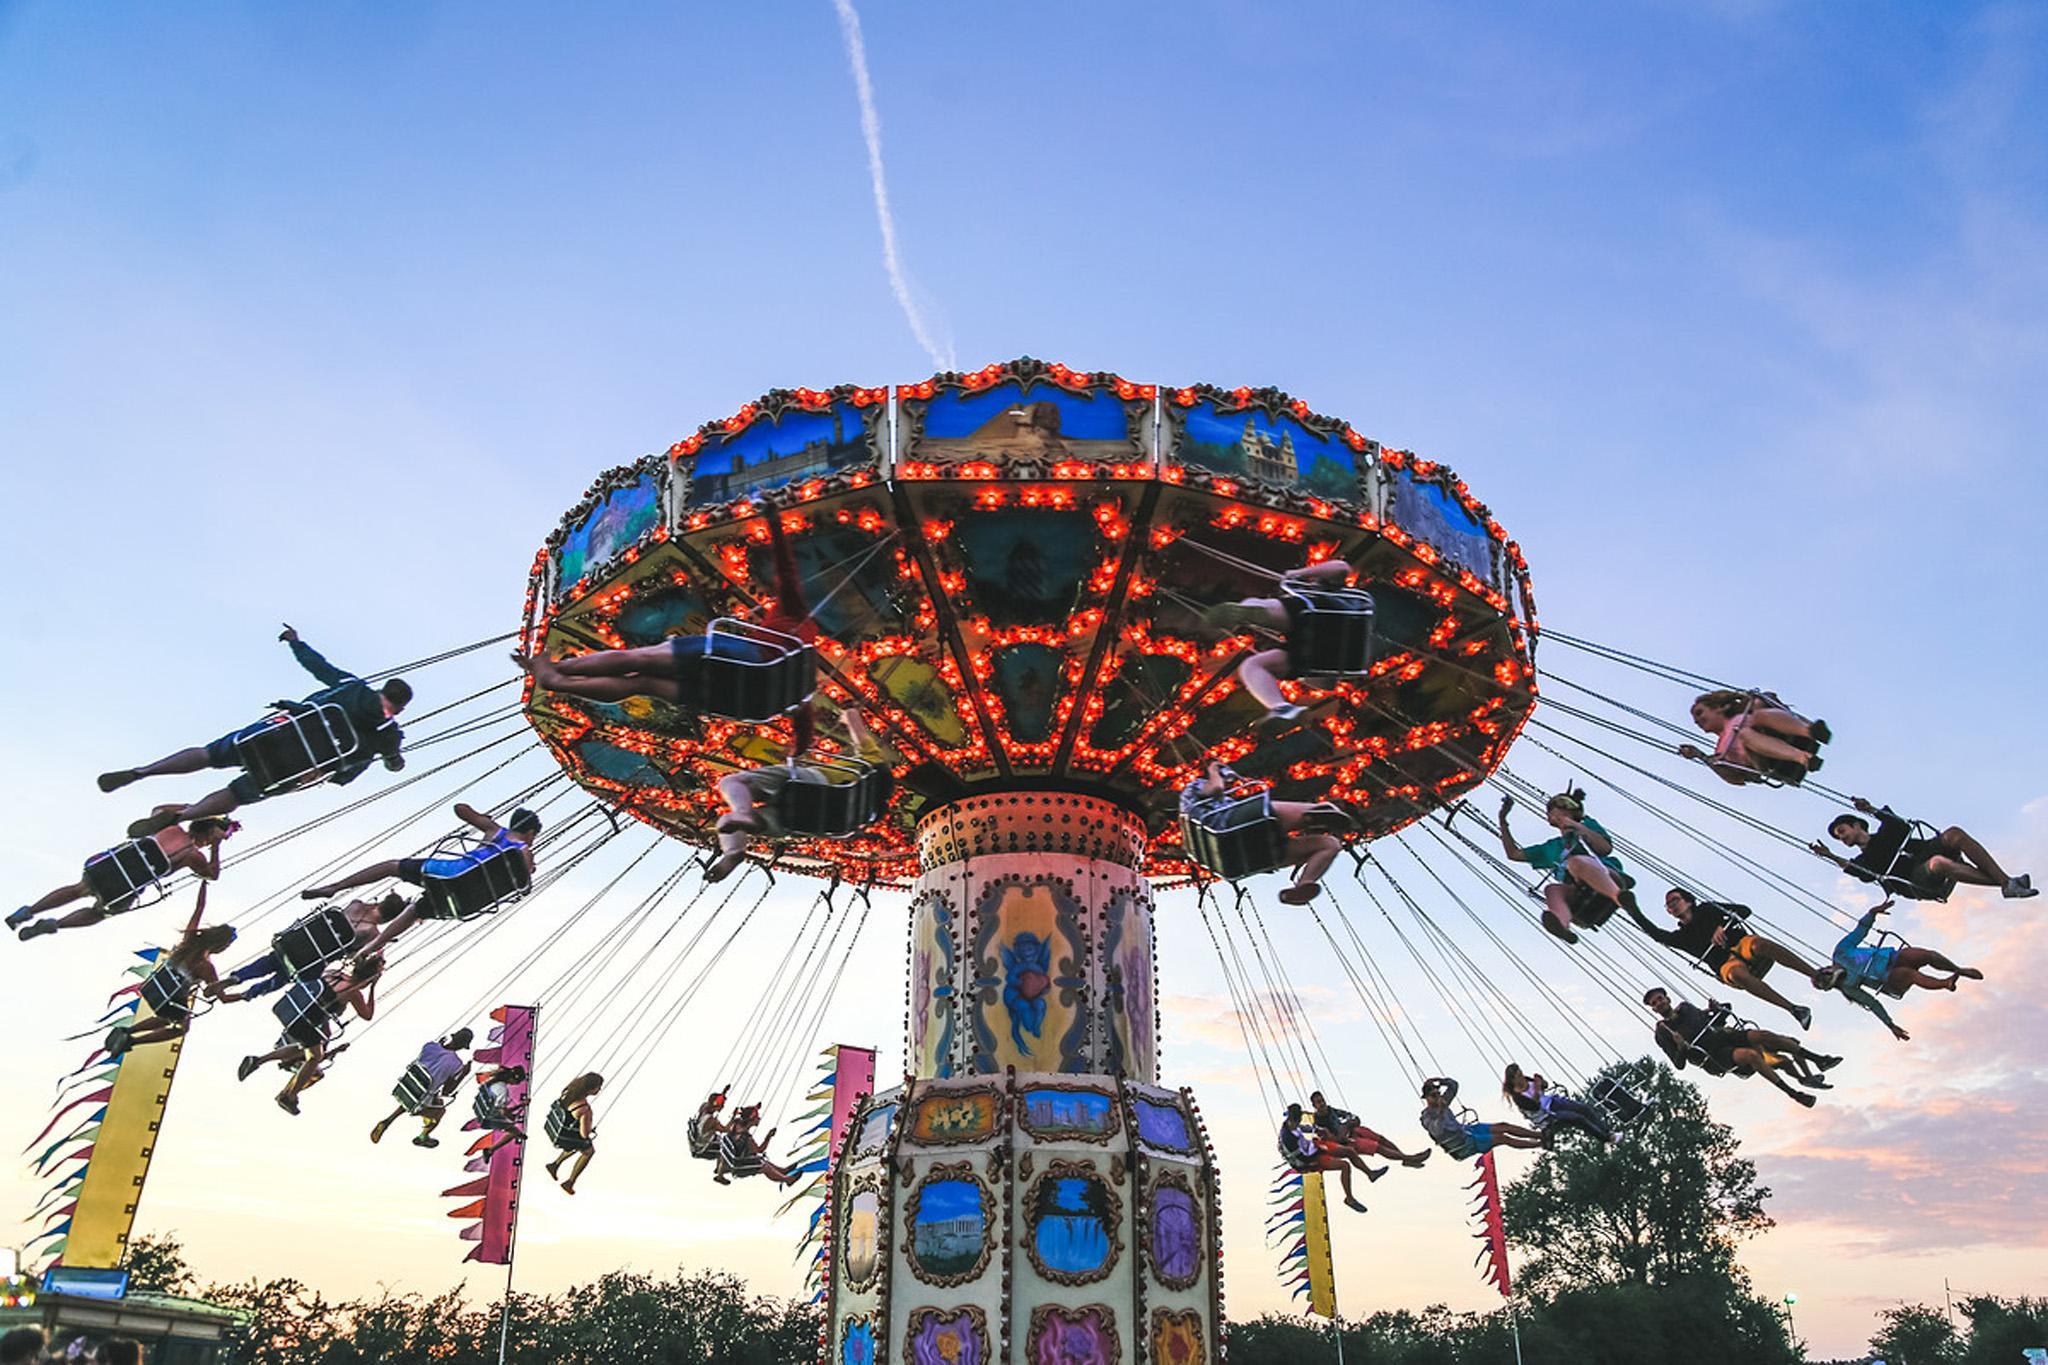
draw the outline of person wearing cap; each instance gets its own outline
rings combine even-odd
[[[425,888],[430,878],[454,878],[486,858],[506,856],[522,859],[526,876],[530,881],[536,865],[531,845],[543,826],[538,814],[525,808],[514,810],[503,825],[467,804],[458,801],[453,808],[454,814],[483,838],[481,844],[458,857],[392,859],[373,864],[332,883],[303,890],[303,900],[325,900],[343,891],[394,879]],[[421,916],[422,897],[384,926],[370,944],[360,951],[367,955],[377,953]]]
[[[459,1054],[471,1048],[474,1038],[472,1029],[463,1026],[447,1037],[430,1041],[424,1045],[414,1063],[425,1077],[429,1087],[426,1094],[409,1110],[405,1102],[374,1125],[370,1134],[370,1142],[378,1143],[392,1124],[410,1111],[422,1119],[422,1131],[413,1140],[414,1145],[431,1148],[439,1144],[432,1134],[445,1115],[448,1104],[470,1071],[471,1061]]]

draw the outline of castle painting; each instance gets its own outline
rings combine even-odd
[[[862,411],[850,402],[835,402],[824,413],[790,409],[777,420],[761,418],[737,434],[709,436],[690,464],[686,506],[712,505],[876,461]]]
[[[1203,398],[1185,412],[1172,458],[1179,463],[1321,497],[1355,501],[1361,497],[1361,470],[1356,454],[1338,437],[1318,435],[1289,417],[1274,417],[1256,409],[1232,414],[1219,411],[1213,399]]]
[[[1435,483],[1418,481],[1404,470],[1391,474],[1391,521],[1405,531],[1437,549],[1448,563],[1464,568],[1486,583],[1495,580],[1493,545],[1486,530],[1447,490]]]
[[[619,553],[655,529],[661,518],[661,492],[658,477],[649,472],[630,485],[613,490],[589,516],[563,539],[558,555],[554,594],[558,598],[577,583],[588,570],[602,566]]]
[[[912,437],[903,457],[907,461],[942,463],[984,461],[1005,466],[1048,466],[1065,460],[1106,463],[1129,462],[1140,455],[1131,435],[1132,419],[1122,400],[1107,392],[1074,392],[1043,384],[1027,391],[1018,382],[1006,382],[977,393],[941,392],[919,408],[913,401],[903,405],[913,414]]]

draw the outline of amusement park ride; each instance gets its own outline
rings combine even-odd
[[[1642,986],[1670,981],[1671,952],[1809,1025],[1813,1013],[1760,981],[1774,960],[1890,1020],[1867,987],[1902,996],[1920,965],[1976,977],[1928,950],[1876,945],[1873,910],[1832,956],[1742,905],[1585,814],[1584,792],[1557,793],[1503,766],[1519,736],[1828,924],[1835,905],[1671,813],[1691,800],[1803,853],[1806,841],[1612,753],[1614,735],[1706,763],[1727,782],[1800,787],[1838,808],[1830,833],[1858,856],[1829,861],[1894,895],[1942,900],[1959,880],[2035,894],[1960,830],[1931,831],[1809,779],[1828,733],[1771,698],[1553,631],[1553,641],[1701,694],[1690,729],[1550,672],[1573,696],[1536,715],[1538,626],[1523,553],[1461,479],[1440,464],[1383,446],[1274,389],[1154,386],[1027,359],[901,386],[777,390],[667,450],[603,474],[536,554],[519,629],[410,664],[407,671],[514,640],[523,673],[426,713],[459,717],[398,749],[407,685],[367,683],[283,635],[328,689],[210,745],[99,779],[106,792],[144,777],[239,765],[244,775],[194,807],[159,807],[80,878],[8,919],[24,939],[85,925],[219,873],[230,824],[196,820],[471,736],[476,747],[315,818],[317,825],[475,759],[548,771],[493,807],[454,806],[467,833],[364,868],[321,867],[235,917],[242,931],[304,899],[332,901],[283,926],[256,963],[218,974],[209,961],[234,935],[196,912],[176,948],[146,951],[104,1048],[64,1081],[35,1166],[48,1179],[38,1251],[81,1269],[119,1264],[187,1026],[205,1006],[278,990],[279,1047],[241,1064],[293,1068],[282,1109],[340,1053],[339,1033],[394,966],[401,1005],[633,821],[649,846],[452,1022],[394,1092],[429,1148],[471,1020],[493,1008],[458,1208],[473,1259],[509,1266],[528,1140],[553,1141],[571,1190],[591,1157],[594,1095],[613,1103],[645,1068],[751,918],[708,941],[740,882],[807,873],[823,888],[762,992],[777,1016],[698,1032],[731,1047],[719,1076],[775,1104],[795,1082],[876,896],[903,895],[908,951],[901,1083],[876,1083],[873,1050],[840,1047],[807,1115],[811,1145],[777,1167],[721,1089],[689,1123],[689,1147],[720,1183],[760,1173],[819,1200],[809,1238],[830,1365],[1193,1365],[1222,1358],[1221,1177],[1195,1097],[1161,1077],[1154,889],[1193,886],[1266,1101],[1278,1111],[1328,1065],[1279,955],[1313,923],[1428,1106],[1422,1125],[1453,1158],[1475,1157],[1487,1280],[1510,1292],[1490,1136],[1406,1044],[1390,978],[1318,877],[1343,840],[1359,883],[1491,1068],[1524,1047],[1583,1096],[1503,1083],[1528,1122],[1607,1138],[1645,1113],[1628,1069],[1432,864],[1462,867],[1622,1009],[1657,1009],[1660,1047],[1714,1075],[1761,1073],[1800,1105],[1838,1058]],[[1335,1314],[1322,1176],[1373,1153],[1316,1148],[1323,1129],[1420,1165],[1331,1106],[1282,1126],[1277,1226],[1287,1274],[1316,1312]],[[1578,1073],[1365,844],[1400,848],[1598,1057]],[[640,862],[679,843],[691,856],[593,942],[582,920]],[[552,1105],[530,1077],[546,1013],[575,1068]],[[1240,882],[1295,866],[1277,940]],[[1664,930],[1636,906],[1621,855],[1672,886]],[[1509,806],[1533,798],[1559,836],[1525,849],[1509,833]],[[1267,989],[1262,996],[1210,894],[1226,883]],[[1508,798],[1479,841],[1464,798],[1485,784]],[[343,856],[359,857],[443,809],[438,799]],[[1635,922],[1600,947],[1571,945],[1621,909]],[[573,959],[551,983],[531,969],[565,942]],[[1421,931],[1402,935],[1367,869]],[[547,806],[580,787],[589,804],[560,821]],[[1619,785],[1630,772],[1662,785],[1655,804]],[[1598,728],[1592,741],[1549,723],[1550,709]],[[226,859],[230,867],[291,840],[289,830]],[[1516,1146],[1556,1136],[1497,1124]],[[73,899],[93,904],[58,920],[33,917]]]
[[[770,854],[777,867],[908,893],[907,1076],[854,1111],[832,1172],[828,1295],[832,1359],[927,1360],[927,1337],[966,1349],[945,1359],[1200,1361],[1216,1346],[1221,1319],[1220,1182],[1194,1096],[1159,1077],[1152,886],[1280,867],[1279,835],[1269,819],[1207,835],[1208,867],[1185,842],[1175,800],[1212,755],[1285,800],[1343,799],[1364,812],[1360,839],[1390,833],[1461,797],[1495,767],[1533,705],[1533,607],[1521,551],[1452,471],[1378,444],[1273,389],[1167,388],[1025,360],[902,387],[777,391],[669,450],[602,476],[536,558],[527,606],[527,647],[552,659],[649,645],[760,617],[773,594],[772,532],[787,538],[814,606],[815,658],[794,639],[771,659],[730,665],[745,721],[693,713],[647,697],[597,703],[535,686],[527,713],[560,763],[594,794],[689,843],[715,848],[722,776],[784,759],[813,668],[817,703],[859,708],[895,752],[893,797],[875,813],[854,781],[829,789],[847,810],[793,830]],[[1274,738],[1234,673],[1256,641],[1203,629],[1205,605],[1273,595],[1281,573],[1330,558],[1352,564],[1371,615],[1344,622],[1330,674],[1293,684],[1308,722]]]

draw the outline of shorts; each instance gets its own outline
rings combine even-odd
[[[554,1143],[559,1151],[571,1153],[594,1152],[594,1141],[579,1134],[566,1134],[563,1139]]]
[[[701,695],[703,684],[703,662],[708,657],[732,658],[753,662],[765,662],[775,657],[776,651],[765,643],[737,636],[723,635],[714,638],[705,633],[670,637],[671,670],[686,701],[694,695]]]
[[[1345,1136],[1344,1140],[1350,1150],[1361,1156],[1368,1157],[1377,1155],[1381,1149],[1384,1139],[1374,1131],[1359,1125],[1351,1129]]]
[[[1718,968],[1716,974],[1724,984],[1734,985],[1733,970],[1738,965],[1747,968],[1752,976],[1760,979],[1766,975],[1773,964],[1769,958],[1762,958],[1756,955],[1761,942],[1753,935],[1744,934],[1728,949],[1728,955]]]
[[[1857,983],[1882,988],[1887,981],[1896,964],[1898,949],[1893,947],[1873,949],[1872,955],[1865,965],[1850,974]]]
[[[399,860],[397,875],[398,879],[412,885],[424,888],[428,878],[447,879],[457,877],[477,863],[462,859],[427,859],[411,858]]]
[[[241,766],[237,748],[240,741],[268,728],[268,722],[259,722],[222,736],[205,746],[208,767],[216,769],[233,768]]]
[[[1476,1156],[1483,1155],[1494,1147],[1496,1141],[1493,1126],[1486,1123],[1471,1123],[1463,1126],[1462,1130],[1468,1147],[1465,1156]]]

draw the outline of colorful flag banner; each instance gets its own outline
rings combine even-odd
[[[442,1195],[467,1201],[448,1213],[448,1217],[471,1221],[457,1233],[461,1240],[477,1243],[463,1259],[490,1264],[509,1265],[515,1233],[526,1139],[498,1130],[485,1130],[473,1116],[464,1125],[464,1130],[481,1133],[469,1150],[468,1172],[481,1172],[479,1178],[444,1191]],[[474,1053],[478,1069],[523,1066],[529,1079],[510,1087],[510,1111],[518,1116],[524,1133],[543,1117],[530,1112],[531,1084],[538,1007],[504,1005],[490,1014],[494,1024],[488,1035],[491,1045]]]
[[[822,1296],[830,1238],[826,1236],[832,1173],[849,1119],[862,1098],[873,1092],[876,1051],[872,1049],[833,1044],[820,1054],[826,1060],[821,1075],[805,1099],[810,1106],[796,1121],[810,1124],[800,1139],[791,1166],[796,1174],[809,1177],[777,1212],[786,1213],[805,1200],[815,1203],[795,1253],[798,1261],[811,1254],[805,1284]]]
[[[1502,1204],[1493,1151],[1487,1151],[1475,1162],[1479,1177],[1466,1188],[1476,1191],[1473,1213],[1480,1225],[1480,1231],[1474,1235],[1483,1244],[1474,1264],[1482,1267],[1482,1277],[1505,1297],[1513,1296],[1504,1230]]]

